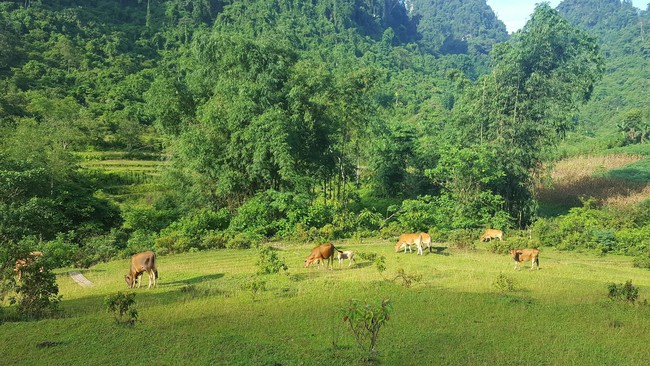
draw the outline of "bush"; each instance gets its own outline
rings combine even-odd
[[[116,238],[112,235],[104,235],[102,236],[97,236],[87,239],[84,244],[77,252],[74,257],[74,262],[75,266],[83,268],[88,268],[91,266],[101,262],[107,262],[114,258],[118,255],[118,248],[116,244]]]
[[[387,322],[390,318],[390,314],[392,311],[392,305],[389,299],[382,300],[378,305],[367,303],[363,303],[354,299],[350,299],[348,306],[341,309],[343,317],[343,321],[349,325],[357,344],[361,350],[370,352],[370,359],[377,353],[375,348],[378,338],[379,331]]]
[[[201,244],[202,249],[221,249],[226,248],[227,238],[225,234],[220,232],[210,232],[204,236],[203,240]]]
[[[108,312],[113,313],[115,322],[119,324],[125,324],[133,326],[137,320],[138,316],[138,312],[135,306],[135,293],[130,293],[126,294],[119,291],[117,294],[105,296],[104,303]]]
[[[232,238],[228,240],[226,244],[226,248],[231,249],[247,249],[251,248],[252,244],[253,244],[254,240],[250,238],[248,234],[242,233],[238,233]]]
[[[615,300],[628,302],[633,304],[638,298],[638,293],[639,289],[632,284],[631,279],[622,284],[609,283],[608,288],[609,293],[608,296],[610,300]]]
[[[516,288],[515,281],[511,278],[502,273],[500,273],[493,284],[499,293],[512,292],[516,290]]]
[[[458,229],[450,232],[449,233],[448,241],[452,244],[451,245],[459,249],[475,249],[476,245],[476,239],[480,236],[475,234],[472,230],[466,229]]]
[[[22,272],[21,281],[17,283],[15,289],[16,295],[10,298],[10,304],[17,304],[17,311],[20,316],[25,319],[40,319],[55,314],[58,310],[58,306],[61,300],[58,287],[56,283],[56,276],[51,270],[51,266],[48,262],[47,258],[43,257],[36,260],[30,265],[24,266],[21,271]]]
[[[643,268],[650,269],[650,255],[646,254],[641,254],[634,258],[633,265],[638,268]]]
[[[286,271],[288,268],[284,262],[279,258],[277,253],[277,249],[270,246],[261,246],[258,252],[259,256],[257,262],[258,270],[258,274],[274,274],[279,272],[282,270]]]

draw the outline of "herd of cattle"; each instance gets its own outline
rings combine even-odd
[[[335,247],[332,243],[326,243],[313,248],[310,255],[304,260],[306,268],[315,263],[320,263],[320,268],[327,260],[327,264],[331,269],[335,251],[338,252],[337,257],[339,261],[339,267],[343,260],[349,258],[350,262],[348,266],[350,266],[354,257],[354,251],[341,251]],[[395,252],[399,251],[403,248],[405,254],[407,249],[412,253],[412,245],[417,248],[418,255],[423,255],[423,248],[428,248],[430,253],[432,250],[432,243],[430,235],[421,231],[420,233],[406,233],[400,235],[395,246]],[[524,249],[512,249],[510,253],[515,263],[515,269],[520,270],[522,262],[531,260],[531,270],[535,268],[535,264],[539,271],[539,250],[534,248],[526,248]],[[487,229],[480,237],[480,241],[490,241],[494,239],[502,240],[503,236],[503,231],[495,229]]]
[[[146,271],[149,281],[148,288],[155,287],[158,277],[158,271],[156,267],[156,254],[152,251],[141,252],[131,257],[129,274],[124,277],[128,288],[132,288],[141,286],[142,276]],[[326,261],[329,268],[332,268],[335,252],[340,266],[347,258],[349,262],[348,267],[355,261],[353,251],[342,251],[338,249],[331,243],[326,243],[313,248],[310,254],[304,261],[306,268],[315,263],[319,263],[321,268]],[[403,248],[405,254],[407,249],[412,253],[411,246],[416,246],[418,255],[423,255],[423,248],[425,247],[432,251],[432,242],[429,234],[422,232],[416,233],[401,234],[395,246],[395,253]],[[520,270],[522,261],[531,261],[531,271],[536,266],[539,271],[539,249],[527,248],[525,249],[512,249],[510,253],[515,263],[515,269]],[[28,257],[16,261],[15,270],[19,282],[22,275],[22,269],[38,260],[38,258],[43,256],[43,252],[35,251],[30,253]],[[480,238],[481,242],[496,239],[503,240],[503,231],[494,229],[487,229]]]

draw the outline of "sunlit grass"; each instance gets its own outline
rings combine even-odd
[[[333,271],[302,267],[313,244],[279,245],[279,255],[290,268],[286,274],[256,276],[257,250],[220,250],[158,257],[160,280],[158,289],[135,289],[140,321],[133,327],[116,325],[102,303],[106,295],[127,290],[123,277],[129,268],[127,259],[100,264],[82,272],[95,286],[86,289],[74,283],[67,274],[68,269],[60,270],[58,278],[65,317],[34,322],[0,324],[0,351],[6,364],[124,364],[126,355],[138,355],[138,364],[220,364],[237,365],[266,364],[345,365],[358,363],[361,354],[341,318],[339,310],[351,297],[370,302],[390,298],[394,305],[391,319],[380,334],[377,348],[383,365],[486,364],[607,364],[636,365],[650,363],[650,355],[645,351],[650,334],[650,306],[609,303],[607,299],[607,283],[631,281],[639,287],[641,299],[649,299],[650,279],[647,271],[632,267],[631,258],[560,252],[543,247],[540,259],[541,271],[516,271],[509,257],[478,250],[445,249],[440,253],[421,256],[393,252],[393,241],[372,241],[362,243],[354,242],[336,243],[342,249],[385,256],[387,270],[380,274],[373,262],[361,260],[351,267],[334,265]],[[393,280],[400,268],[409,274],[421,274],[423,279],[408,288]],[[498,292],[493,283],[500,274],[512,279],[516,290],[505,294]],[[243,285],[255,280],[265,281],[266,290],[254,294]],[[40,349],[36,343],[55,340],[59,345]]]

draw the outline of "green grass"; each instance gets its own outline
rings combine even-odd
[[[481,250],[471,251],[447,249],[438,254],[418,255],[392,252],[392,242],[372,241],[364,244],[351,242],[337,245],[342,248],[386,256],[387,270],[381,275],[372,262],[360,260],[351,268],[334,266],[332,271],[301,267],[312,245],[280,246],[280,255],[289,267],[288,274],[256,276],[256,250],[220,250],[159,257],[160,282],[158,289],[135,289],[140,321],[133,327],[117,325],[103,305],[104,296],[126,290],[123,277],[129,267],[127,259],[98,265],[83,272],[96,285],[85,289],[74,283],[63,269],[59,274],[58,282],[63,299],[64,317],[33,322],[10,322],[0,325],[0,353],[4,364],[133,365],[227,364],[232,365],[357,365],[361,355],[338,310],[352,297],[372,303],[388,297],[395,304],[390,320],[380,333],[377,347],[380,363],[388,365],[504,365],[508,364],[543,365],[575,364],[586,365],[631,365],[650,364],[647,342],[650,337],[650,306],[612,303],[607,300],[607,283],[630,281],[640,289],[640,299],[648,299],[650,290],[648,271],[631,267],[631,258],[560,252],[544,248],[540,257],[541,271],[514,271],[510,258]],[[408,289],[393,279],[400,268],[408,274],[421,274],[423,279]],[[513,282],[516,292],[500,293],[494,284],[501,272]],[[259,278],[266,282],[266,290],[257,294],[245,289],[245,285]],[[51,347],[37,348],[44,341],[61,342]]]

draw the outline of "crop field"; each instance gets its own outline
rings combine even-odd
[[[364,363],[392,365],[649,365],[650,309],[646,301],[650,292],[650,272],[632,267],[630,257],[559,251],[542,248],[540,259],[541,270],[515,270],[511,258],[481,249],[460,249],[443,247],[422,256],[393,252],[392,241],[337,242],[337,247],[367,255],[373,253],[385,257],[385,271],[379,271],[375,262],[360,258],[351,266],[334,264],[333,270],[302,266],[313,244],[274,244],[289,270],[273,275],[257,275],[258,250],[216,250],[158,257],[159,286],[148,290],[146,274],[141,289],[127,290],[123,277],[128,271],[128,259],[99,264],[82,272],[94,285],[85,288],[72,281],[68,269],[57,270],[63,311],[61,317],[30,322],[8,322],[0,325],[0,352],[4,365],[209,365],[346,365]],[[388,321],[378,334],[377,356],[368,362],[343,319],[342,310],[351,298],[375,305],[388,298],[393,306]],[[116,323],[104,304],[105,297],[119,292],[134,293],[139,319],[133,326]],[[608,300],[608,283],[621,284],[629,280],[640,290],[636,304]],[[409,286],[404,279],[406,274],[415,280]],[[499,287],[498,278],[509,284]]]

